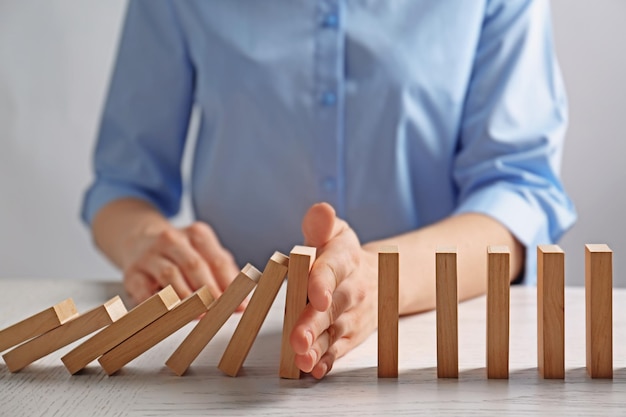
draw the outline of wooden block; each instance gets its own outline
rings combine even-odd
[[[487,311],[487,376],[491,379],[507,379],[509,375],[509,319],[510,297],[510,252],[507,246],[488,246],[488,253]]]
[[[254,293],[240,320],[236,329],[220,361],[218,368],[228,375],[235,377],[239,372],[277,295],[287,273],[290,258],[279,252],[275,252],[268,262],[258,283]]]
[[[0,352],[1,352],[42,334],[74,318],[78,314],[73,299],[69,298],[47,309],[33,315],[0,331]]]
[[[537,249],[537,290],[538,368],[542,377],[548,379],[565,379],[565,368],[564,355],[565,350],[564,319],[564,287],[565,283],[564,264],[564,252],[558,245],[539,245]]]
[[[613,378],[612,339],[612,251],[606,244],[586,244],[585,249],[585,287],[586,309],[586,365],[589,376],[593,378]]]
[[[180,303],[176,307],[142,329],[112,349],[102,355],[99,359],[100,364],[108,375],[112,375],[125,365],[204,313],[213,300],[209,290],[206,286],[199,289]]]
[[[182,376],[191,364],[241,303],[255,286],[262,274],[253,266],[248,263],[240,272],[231,284],[227,288],[223,294],[209,306],[207,312],[167,361],[166,364],[176,375]]]
[[[93,332],[114,322],[126,314],[127,310],[118,295],[102,305],[95,308],[39,336],[28,341],[3,355],[3,359],[11,372],[17,372],[33,362]]]
[[[299,379],[301,374],[300,370],[295,364],[295,353],[290,343],[290,336],[296,323],[307,304],[308,282],[308,276],[311,268],[316,258],[316,248],[296,245],[290,253],[286,295],[285,312],[283,326],[279,372],[280,378],[295,379]]]
[[[379,249],[378,260],[378,378],[398,378],[398,337],[399,315],[399,254],[397,246],[386,246]]]
[[[101,355],[110,350],[170,310],[181,301],[171,286],[167,287],[140,304],[122,317],[78,346],[61,358],[65,366],[71,374],[75,374]]]
[[[439,248],[436,252],[436,312],[437,334],[437,373],[439,378],[458,378],[458,294],[457,271],[457,253],[455,247]]]

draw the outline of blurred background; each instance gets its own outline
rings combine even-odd
[[[34,1],[2,0],[0,4],[0,278],[56,278],[99,279],[119,277],[119,273],[94,249],[87,230],[78,218],[83,193],[91,179],[91,154],[126,4],[125,0],[90,2],[75,0]],[[626,239],[622,216],[626,211],[626,196],[621,194],[626,172],[622,152],[626,150],[626,137],[620,124],[626,108],[626,27],[623,23],[626,12],[626,0],[551,0],[556,47],[568,91],[570,106],[570,125],[567,137],[562,172],[566,189],[576,204],[579,221],[560,243],[566,253],[566,280],[569,285],[582,285],[584,281],[584,243],[607,243],[614,251],[614,286],[626,286]],[[190,219],[188,204],[184,204],[183,212],[176,221],[182,224]]]

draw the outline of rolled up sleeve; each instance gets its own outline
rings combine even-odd
[[[103,114],[94,155],[95,178],[85,195],[82,208],[82,217],[89,225],[100,208],[114,200],[127,197],[140,198],[154,205],[166,216],[174,215],[179,209],[182,190],[181,162],[192,104],[194,71],[187,53],[182,33],[176,19],[175,11],[167,0],[142,1],[132,0],[129,4]]]
[[[459,147],[454,166],[454,180],[459,192],[459,204],[455,213],[477,212],[490,216],[504,225],[526,247],[525,283],[534,283],[536,278],[535,245],[556,242],[574,222],[576,217],[574,206],[564,191],[559,175],[564,136],[567,123],[567,100],[553,48],[549,7],[548,1],[508,1],[488,2],[484,22],[465,105]]]

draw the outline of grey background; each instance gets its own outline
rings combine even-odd
[[[0,277],[59,278],[94,279],[120,276],[93,248],[88,232],[79,220],[79,209],[83,191],[91,179],[90,157],[126,3],[122,0],[88,2],[76,0],[34,1],[3,0],[0,4]],[[566,252],[567,284],[582,284],[584,279],[584,243],[608,243],[614,251],[614,280],[616,286],[626,286],[626,277],[621,276],[626,260],[622,221],[626,200],[621,192],[625,174],[623,153],[626,149],[621,123],[626,116],[622,102],[626,96],[626,26],[622,24],[626,13],[626,2],[622,0],[552,0],[556,44],[570,99],[570,124],[562,169],[565,186],[577,206],[579,221],[560,243]],[[186,204],[177,222],[182,224],[190,219]]]

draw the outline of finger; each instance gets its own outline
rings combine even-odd
[[[328,312],[319,312],[308,303],[295,325],[290,336],[290,343],[296,354],[306,354],[311,348],[313,344],[317,339],[331,324],[330,317]]]
[[[169,285],[171,285],[180,298],[185,298],[192,294],[192,290],[175,263],[164,257],[152,254],[149,253],[141,259],[136,268],[153,279],[163,288]]]
[[[343,224],[336,224],[336,213],[332,206],[327,203],[317,203],[310,207],[303,219],[302,226],[302,232],[304,236],[304,240],[306,245],[319,248],[325,245],[332,237],[338,235]]]
[[[153,251],[159,255],[167,259],[176,266],[189,288],[193,291],[205,286],[209,287],[211,293],[215,298],[221,293],[220,289],[209,268],[208,265],[191,243],[188,236],[184,233],[175,229],[168,229],[159,235]]]
[[[344,338],[340,338],[333,344],[329,348],[312,370],[311,375],[317,379],[321,379],[329,373],[333,366],[335,361],[344,355],[350,348],[352,344],[351,340],[345,337]]]
[[[213,229],[206,224],[201,222],[196,222],[185,229],[191,244],[200,255],[207,263],[220,291],[223,292],[239,273],[239,269],[237,266],[231,253],[223,247]]]
[[[159,290],[159,286],[155,281],[145,274],[134,269],[124,273],[123,282],[125,290],[136,304],[139,304],[146,300],[153,295]]]
[[[309,350],[303,355],[296,355],[295,361],[297,366],[304,372],[311,372],[321,358],[325,355],[328,350],[336,341],[352,331],[355,316],[354,310],[345,314],[333,324],[330,325],[325,331],[320,334],[312,344]]]

